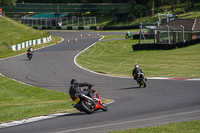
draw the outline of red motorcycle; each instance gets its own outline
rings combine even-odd
[[[82,111],[88,114],[92,114],[94,111],[102,109],[103,111],[107,111],[108,110],[107,106],[99,97],[98,93],[95,91],[97,90],[91,89],[93,96],[93,98],[89,97],[84,94],[74,94],[76,95],[72,97],[72,99],[74,102],[72,105],[73,107],[82,112]]]

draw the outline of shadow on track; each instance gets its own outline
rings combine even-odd
[[[141,87],[130,87],[126,88],[121,88],[117,90],[121,90],[132,89],[141,89]]]

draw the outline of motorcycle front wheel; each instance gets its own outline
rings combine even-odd
[[[108,109],[106,104],[102,101],[100,101],[101,107],[102,105],[102,110],[105,111],[109,110]]]
[[[29,60],[31,60],[32,56],[30,53],[28,56]]]
[[[94,108],[92,104],[87,100],[81,100],[80,102],[80,106],[83,111],[88,114],[92,114],[94,112]]]

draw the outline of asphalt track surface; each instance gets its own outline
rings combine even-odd
[[[68,89],[70,85],[70,79],[75,78],[80,82],[88,82],[94,84],[94,88],[99,93],[101,98],[108,98],[114,100],[114,103],[108,105],[108,112],[98,111],[89,115],[83,112],[79,112],[63,115],[62,116],[30,123],[0,129],[0,133],[72,133],[84,133],[88,132],[95,133],[99,133],[117,130],[122,130],[132,128],[137,128],[150,126],[154,126],[171,123],[194,120],[200,119],[200,81],[172,80],[148,79],[146,88],[138,88],[136,82],[129,78],[124,78],[105,76],[92,73],[78,67],[74,62],[74,57],[81,51],[99,40],[100,37],[95,33],[88,31],[49,31],[54,36],[64,37],[65,41],[52,46],[36,50],[31,61],[28,61],[25,54],[13,58],[5,59],[0,61],[0,72],[7,77],[35,86],[68,93]],[[101,35],[106,34],[116,34],[114,33],[101,33]],[[76,37],[79,42],[74,42]],[[91,37],[88,37],[88,33],[90,33]],[[83,38],[80,38],[80,34],[82,34]],[[66,42],[69,38],[70,43]]]

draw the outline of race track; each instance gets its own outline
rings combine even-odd
[[[184,80],[161,80],[149,79],[147,82],[147,88],[138,88],[136,82],[129,78],[124,78],[105,76],[91,73],[80,68],[74,64],[74,57],[81,51],[99,40],[101,38],[96,33],[88,31],[50,31],[51,35],[62,37],[65,41],[52,46],[36,50],[31,61],[28,61],[25,54],[8,59],[0,60],[0,73],[7,77],[35,86],[68,93],[68,89],[70,85],[70,79],[75,78],[81,82],[88,82],[94,84],[94,88],[99,93],[101,98],[108,98],[114,100],[114,103],[108,105],[108,112],[98,111],[93,114],[89,115],[82,112],[78,112],[40,121],[0,129],[0,133],[69,133],[84,133],[88,132],[95,133],[99,133],[117,130],[121,130],[131,128],[136,128],[160,125],[175,122],[187,121],[200,119],[200,81]],[[117,34],[115,33],[100,33],[103,34]],[[74,38],[78,38],[78,42],[75,42]],[[90,33],[91,37],[88,37],[88,33]],[[82,34],[83,38],[80,38],[80,34]],[[66,42],[69,38],[70,43]],[[116,33],[120,35],[125,33]]]

